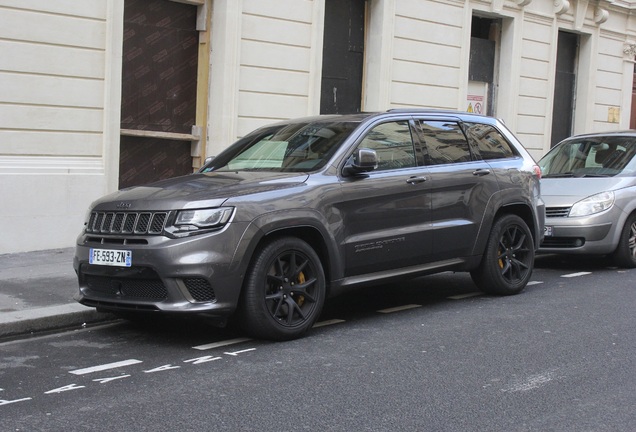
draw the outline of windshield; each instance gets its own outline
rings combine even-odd
[[[294,123],[271,129],[263,133],[259,133],[250,139],[240,141],[221,154],[202,170],[202,172],[217,171],[256,171],[299,172],[315,171],[323,167],[329,160],[343,141],[348,137],[359,123],[353,122],[318,122],[314,123]]]
[[[609,177],[621,175],[635,175],[636,171],[634,156],[636,152],[636,137],[624,136],[601,136],[599,137],[591,137],[563,142],[546,154],[539,162],[543,178],[558,177]]]

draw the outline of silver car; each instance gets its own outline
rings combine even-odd
[[[631,268],[636,267],[636,157],[636,130],[628,131],[579,135],[568,138],[550,150],[539,162],[542,172],[541,188],[542,197],[546,205],[546,219],[545,236],[539,252],[558,253],[610,255],[617,266]]]

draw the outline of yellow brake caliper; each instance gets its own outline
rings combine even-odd
[[[296,299],[296,302],[300,308],[303,304],[305,299],[303,295],[299,295]],[[306,280],[303,272],[300,272],[298,278],[297,283],[301,284],[305,283]]]

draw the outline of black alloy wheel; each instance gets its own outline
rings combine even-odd
[[[508,214],[498,218],[492,228],[485,252],[479,268],[471,272],[472,279],[481,290],[489,294],[508,295],[517,294],[524,289],[532,274],[535,254],[533,238],[527,225],[520,217],[512,214]]]
[[[285,237],[271,242],[258,251],[247,275],[243,296],[241,321],[244,328],[249,334],[256,337],[275,340],[288,340],[300,337],[311,328],[319,316],[325,299],[326,284],[323,268],[318,255],[305,241],[291,237]]]

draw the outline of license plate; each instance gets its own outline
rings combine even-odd
[[[132,263],[132,251],[126,250],[92,249],[91,247],[89,257],[89,264],[125,267],[131,267]]]
[[[547,236],[552,236],[553,234],[553,227],[551,226],[545,226],[544,234],[547,238]]]

